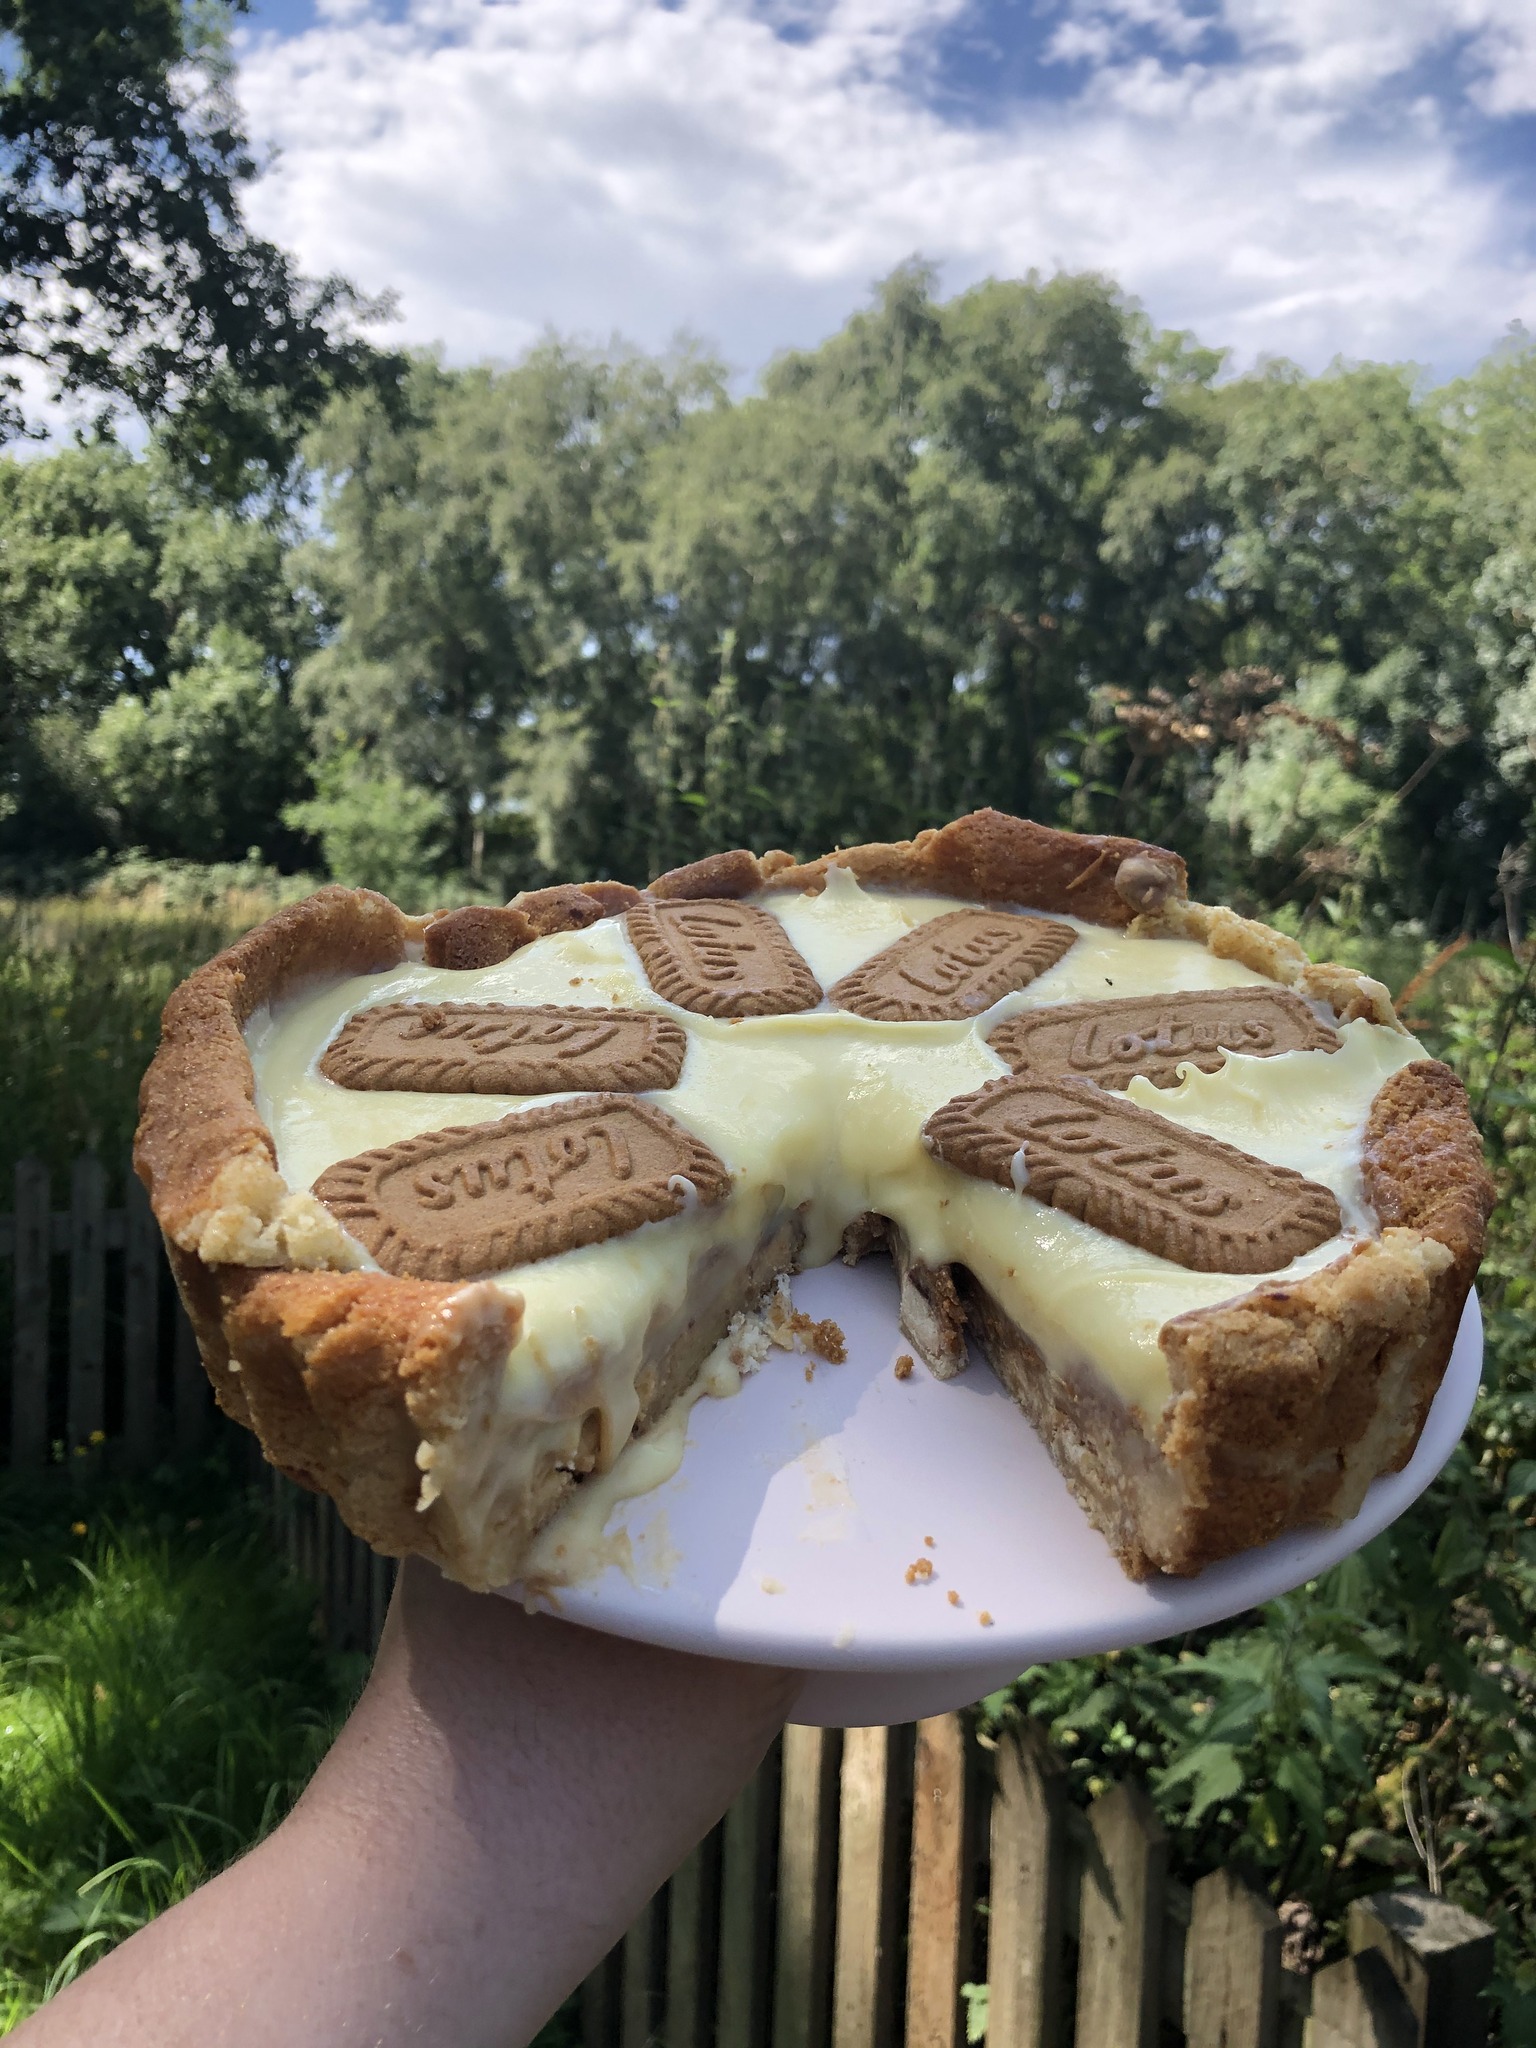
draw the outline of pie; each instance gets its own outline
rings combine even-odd
[[[718,853],[636,889],[609,881],[415,918],[375,893],[331,887],[276,913],[175,991],[144,1089],[136,1153],[219,1401],[293,1478],[333,1496],[349,1526],[385,1553],[423,1552],[468,1586],[514,1583],[555,1511],[688,1394],[725,1331],[794,1269],[884,1249],[896,1268],[903,1331],[934,1375],[959,1373],[973,1336],[1130,1575],[1187,1574],[1295,1526],[1349,1518],[1372,1480],[1408,1460],[1438,1385],[1480,1256],[1492,1191],[1461,1084],[1403,1029],[1381,984],[1342,966],[1318,966],[1272,928],[1191,900],[1178,856],[1131,839],[1074,835],[984,810],[903,843],[857,846],[801,865],[786,853]]]

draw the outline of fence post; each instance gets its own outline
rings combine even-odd
[[[164,1255],[159,1232],[143,1184],[130,1171],[125,1182],[124,1246],[124,1457],[129,1470],[140,1471],[152,1463],[155,1451],[160,1283]]]
[[[1417,2022],[1416,2048],[1483,2048],[1487,2031],[1487,2010],[1480,1995],[1493,1969],[1495,1936],[1492,1927],[1445,1899],[1413,1887],[1353,1901],[1348,1914],[1348,1939],[1351,1952],[1380,1951]]]
[[[914,1760],[905,2039],[908,2048],[963,2048],[966,2033],[961,2013],[960,1985],[969,1975],[972,1924],[969,1777],[969,1744],[964,1721],[956,1712],[917,1723]]]
[[[103,1430],[105,1361],[105,1172],[99,1159],[89,1152],[76,1158],[71,1175],[67,1417],[66,1441],[72,1457]]]
[[[1231,1871],[1217,1869],[1193,1887],[1190,1925],[1185,1953],[1184,2022],[1188,2048],[1272,2048],[1277,2036],[1282,1925],[1267,1900]]]
[[[619,2048],[648,2048],[652,2040],[658,2002],[657,1996],[662,1927],[663,1892],[657,1892],[647,1902],[622,1939],[622,1984],[619,2015]]]
[[[583,1982],[579,1997],[582,2048],[613,2048],[617,2030],[622,1961],[622,1945],[612,1950]]]
[[[184,1305],[178,1295],[175,1312],[173,1360],[174,1392],[174,1440],[178,1454],[192,1453],[202,1448],[206,1430],[211,1390],[200,1356],[194,1331]]]
[[[838,1794],[841,1743],[838,1731],[791,1724],[783,1735],[775,1986],[773,2006],[774,2048],[827,2048],[832,1990],[833,1925],[836,1902]]]
[[[1322,1969],[1312,1980],[1312,2011],[1307,2048],[1416,2048],[1418,2032],[1414,2017],[1383,1956],[1373,1948]]]
[[[368,1564],[368,1649],[371,1653],[377,1650],[387,1613],[393,1585],[395,1568],[393,1559],[371,1551]]]
[[[717,1827],[698,1844],[675,1873],[669,1883],[665,2012],[662,2036],[667,2048],[705,2048],[710,2036],[710,2018],[713,2002],[721,1879],[721,1832]]]
[[[765,2039],[771,1964],[769,1907],[776,1846],[774,1825],[778,1794],[778,1752],[775,1746],[726,1815],[723,1824],[720,1899],[719,1962],[715,2048],[758,2048]]]
[[[51,1242],[50,1181],[47,1167],[39,1160],[28,1158],[18,1161],[14,1175],[13,1320],[10,1464],[15,1470],[43,1467],[48,1453],[48,1391]]]
[[[1144,1789],[1127,1781],[1106,1791],[1088,1810],[1091,1840],[1082,1883],[1080,1915],[1077,2026],[1078,2048],[1155,2048],[1160,2016],[1160,1972],[1168,1838]]]
[[[898,1814],[894,1764],[899,1731],[879,1726],[845,1730],[841,1779],[832,2048],[883,2048],[892,2039],[899,1958],[896,1886]]]
[[[988,1922],[988,2048],[1055,2048],[1061,2003],[1065,1865],[1066,1792],[1064,1774],[1041,1729],[1031,1721],[1020,1728],[1006,1728],[997,1740],[996,1783],[991,1819],[991,1871]]]

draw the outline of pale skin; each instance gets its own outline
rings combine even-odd
[[[415,1559],[403,1569],[372,1674],[358,1704],[292,1815],[258,1848],[104,1958],[17,2031],[26,2048],[286,2048],[303,2041],[339,2048],[515,2048],[529,2039],[603,1955],[751,1775],[787,1715],[799,1681],[795,1674],[680,1655],[607,1637],[458,1588]]]

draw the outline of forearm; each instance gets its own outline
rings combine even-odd
[[[257,2048],[304,2039],[338,2047],[430,2041],[444,2048],[508,2048],[527,2039],[608,1948],[750,1775],[787,1711],[795,1684],[788,1674],[685,1657],[603,1637],[448,1585],[415,1563],[404,1570],[375,1670],[355,1712],[293,1814],[262,1847],[98,1964],[23,2030],[29,2048],[86,2040],[128,2048]]]

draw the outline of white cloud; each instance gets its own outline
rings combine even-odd
[[[1215,18],[1171,0],[1090,0],[1061,8],[1051,55],[1090,66],[1083,76],[1047,69],[1048,96],[967,126],[924,104],[912,85],[935,34],[966,17],[969,0],[833,0],[769,7],[728,0],[412,0],[404,19],[383,20],[360,0],[330,0],[317,26],[291,38],[247,37],[240,82],[254,134],[282,153],[251,199],[252,218],[314,270],[340,269],[367,289],[398,288],[406,339],[444,342],[451,359],[511,355],[546,327],[661,345],[682,326],[703,334],[743,368],[837,326],[875,278],[915,251],[941,263],[944,285],[1059,266],[1109,271],[1163,321],[1235,347],[1240,362],[1280,351],[1317,366],[1336,352],[1464,365],[1517,316],[1536,322],[1530,223],[1496,183],[1466,166],[1443,100],[1389,98],[1416,67],[1460,52],[1479,119],[1536,105],[1536,22],[1528,0],[1224,0]]]

